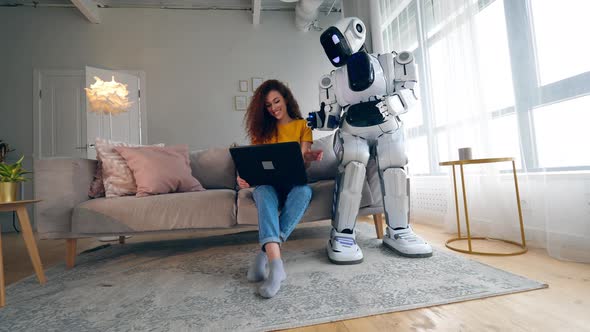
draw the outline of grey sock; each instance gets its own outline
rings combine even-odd
[[[279,290],[281,285],[281,282],[286,279],[286,273],[284,269],[282,260],[279,258],[272,260],[269,264],[270,270],[268,278],[262,284],[259,289],[259,294],[266,298],[271,298],[275,296]]]
[[[266,268],[268,260],[266,253],[261,251],[255,258],[254,262],[252,264],[249,268],[247,274],[247,280],[253,282],[258,282],[266,279]]]

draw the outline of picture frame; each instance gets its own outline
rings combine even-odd
[[[246,80],[239,80],[239,91],[242,92],[248,92],[248,81]]]
[[[259,77],[252,77],[251,82],[252,80],[252,91],[254,92],[263,82],[263,78]]]
[[[234,106],[236,111],[245,111],[247,108],[247,96],[239,95],[241,96],[234,96]]]

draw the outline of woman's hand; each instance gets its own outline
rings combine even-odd
[[[323,156],[323,150],[308,150],[310,151],[305,151],[303,155],[304,161],[307,163],[314,161],[318,161],[322,160]]]
[[[250,187],[250,185],[243,179],[239,176],[237,176],[237,182],[239,186],[240,189],[245,189]]]

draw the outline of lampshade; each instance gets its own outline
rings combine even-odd
[[[115,81],[114,76],[110,82],[106,82],[95,76],[95,83],[90,85],[90,88],[85,88],[90,108],[89,111],[101,114],[111,114],[115,115],[127,111],[132,104],[132,102],[128,100],[128,94],[127,85]]]

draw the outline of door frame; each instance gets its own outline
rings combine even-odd
[[[33,71],[33,89],[32,93],[33,107],[33,159],[43,159],[41,155],[40,128],[41,130],[41,99],[39,95],[41,88],[41,82],[44,75],[78,76],[85,78],[85,71],[82,69],[78,70],[72,69],[41,69],[35,68]],[[140,88],[139,108],[140,116],[140,144],[147,144],[147,102],[146,75],[144,71],[138,70],[119,70],[119,71],[138,76],[140,80],[139,84]],[[85,103],[82,108],[86,109]],[[53,157],[58,159],[61,157]],[[84,117],[84,123],[86,118]]]

